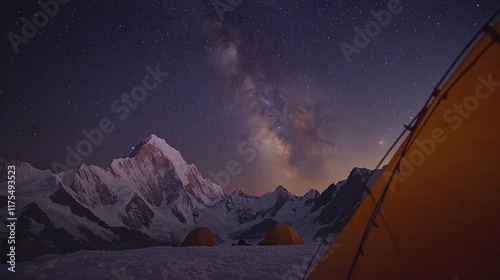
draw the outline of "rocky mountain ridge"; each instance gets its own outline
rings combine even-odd
[[[327,232],[339,232],[352,214],[363,197],[362,186],[372,171],[362,168],[355,168],[346,180],[329,186],[322,194],[313,189],[302,196],[296,196],[282,186],[278,186],[275,191],[259,196],[248,195],[238,190],[230,194],[224,194],[222,188],[202,176],[194,165],[188,165],[177,150],[168,145],[162,138],[152,135],[140,143],[123,158],[116,159],[106,168],[95,166],[83,165],[78,168],[55,174],[48,170],[39,170],[26,163],[9,161],[0,158],[0,216],[5,222],[7,213],[6,172],[8,165],[16,165],[16,209],[18,217],[16,242],[20,259],[28,259],[46,253],[65,253],[80,250],[111,250],[128,249],[162,245],[178,245],[191,229],[198,226],[207,226],[215,233],[220,242],[229,244],[239,239],[254,240],[261,239],[269,229],[277,223],[288,223],[295,227],[306,241],[317,239]],[[2,250],[6,249],[5,234],[0,232]]]

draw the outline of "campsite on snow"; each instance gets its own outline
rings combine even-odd
[[[4,33],[0,62],[0,220],[0,279],[152,279],[215,279],[220,280],[249,279],[353,279],[500,279],[500,64],[500,2],[491,0],[454,3],[432,0],[337,1],[327,2],[276,0],[156,1],[141,2],[45,0],[36,2],[4,1],[0,4],[0,30]]]

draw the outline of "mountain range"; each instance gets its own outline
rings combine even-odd
[[[363,186],[371,186],[382,170],[376,170],[368,181],[372,171],[364,168],[353,168],[347,179],[327,187],[321,194],[313,189],[302,196],[293,195],[284,186],[279,186],[273,191],[260,196],[249,195],[237,190],[230,194],[225,194],[220,186],[203,177],[195,166],[186,163],[179,152],[155,135],[151,135],[142,141],[123,158],[116,159],[106,168],[84,164],[77,168],[55,174],[49,170],[40,170],[23,162],[0,159],[0,218],[7,222],[7,166],[16,165],[16,252],[18,260],[26,260],[48,253],[66,253],[82,250],[117,250],[166,245],[179,245],[187,233],[195,227],[205,226],[211,229],[221,243],[229,244],[242,239],[253,241],[261,240],[267,231],[277,223],[287,223],[296,228],[305,241],[319,240],[327,233],[338,233],[348,221],[363,198]],[[2,258],[8,247],[6,227],[2,227],[0,234]]]

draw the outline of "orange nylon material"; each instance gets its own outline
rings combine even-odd
[[[470,52],[433,101],[416,128],[417,136],[411,139],[411,143],[401,162],[400,171],[396,171],[381,208],[375,220],[378,227],[372,227],[353,270],[352,279],[500,279],[500,42],[493,43],[469,70],[452,86],[453,82],[492,41],[492,37],[484,35]],[[309,279],[346,279],[369,219],[406,144],[410,139],[406,139],[372,189],[375,201],[367,197],[343,231],[312,273]],[[495,28],[500,33],[500,21]],[[441,99],[447,92],[447,99]]]

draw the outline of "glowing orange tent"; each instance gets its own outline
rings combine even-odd
[[[217,246],[218,244],[217,240],[215,236],[208,228],[204,227],[200,227],[193,229],[186,237],[181,246]]]
[[[292,226],[284,224],[278,224],[268,231],[264,240],[259,244],[264,245],[295,245],[304,243],[302,239],[299,234]]]
[[[471,42],[473,47],[441,88],[436,90],[414,122],[407,127],[408,135],[352,218],[317,264],[312,265],[311,279],[500,279],[500,39],[500,21],[494,27],[488,26]]]

